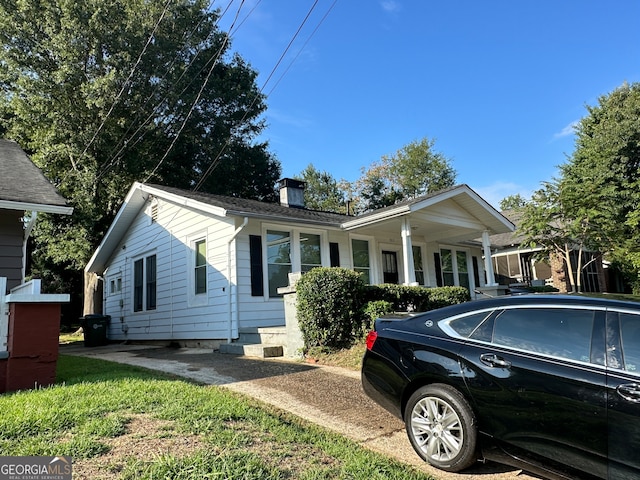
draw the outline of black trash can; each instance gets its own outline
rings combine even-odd
[[[84,346],[87,347],[102,346],[108,344],[107,332],[111,317],[109,315],[95,314],[89,314],[81,318],[81,323],[84,335]]]

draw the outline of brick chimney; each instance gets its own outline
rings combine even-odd
[[[289,178],[284,178],[279,181],[280,204],[284,206],[296,208],[304,208],[304,194],[305,182]]]

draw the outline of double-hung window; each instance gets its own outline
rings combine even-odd
[[[292,272],[291,249],[291,236],[290,232],[285,231],[267,230],[267,258],[268,274],[269,296],[274,297],[280,296],[277,292],[278,287],[288,286],[288,274]]]
[[[368,240],[356,239],[352,239],[353,264],[355,272],[361,273],[365,284],[371,284],[371,267],[369,251],[369,244]]]
[[[157,288],[156,255],[155,254],[134,260],[134,273],[133,310],[137,312],[148,310],[155,310],[157,301]]]
[[[424,267],[422,255],[422,248],[419,246],[412,246],[413,260],[414,262],[415,280],[419,285],[425,285]]]
[[[206,293],[207,289],[207,269],[206,240],[202,239],[203,240],[196,241],[194,245],[195,249],[194,276],[194,293],[197,295]]]
[[[301,272],[305,273],[313,268],[322,266],[321,253],[321,236],[316,234],[300,233],[300,248],[301,268]]]

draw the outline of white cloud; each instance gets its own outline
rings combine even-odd
[[[400,3],[396,1],[392,0],[382,0],[381,2],[380,0],[380,5],[384,11],[392,13],[399,10],[400,8]]]
[[[298,128],[307,128],[313,124],[312,120],[303,114],[299,116],[295,114],[284,112],[274,108],[271,108],[266,111],[267,122],[271,124],[273,123],[277,123]]]
[[[511,195],[519,194],[526,200],[528,200],[533,192],[531,190],[524,186],[509,182],[502,182],[498,181],[490,185],[479,187],[472,187],[482,198],[498,210],[500,210],[500,202],[505,198]]]
[[[575,133],[575,129],[580,121],[573,121],[562,129],[561,131],[555,134],[554,135],[554,139],[561,138],[573,135]]]

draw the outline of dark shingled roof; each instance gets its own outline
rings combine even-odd
[[[520,245],[524,239],[524,235],[520,235],[516,232],[514,232],[492,235],[490,239],[492,246],[503,248]],[[507,210],[500,213],[508,219],[518,228],[522,216],[522,212],[517,210]]]
[[[241,216],[247,215],[252,217],[275,218],[301,221],[338,227],[351,217],[340,214],[283,206],[277,203],[270,203],[254,200],[197,192],[159,185],[147,184],[151,187],[170,193],[227,210],[229,213]]]
[[[29,158],[16,142],[0,138],[0,200],[4,201],[53,206],[67,207],[67,202],[57,191],[53,185],[46,179],[42,172]]]

